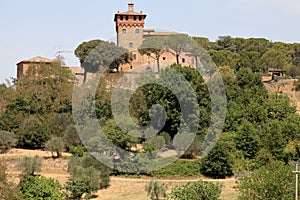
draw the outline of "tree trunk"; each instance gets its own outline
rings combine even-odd
[[[157,59],[157,68],[159,74],[160,71],[160,67],[159,56]]]

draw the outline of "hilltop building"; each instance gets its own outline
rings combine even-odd
[[[139,54],[138,49],[142,43],[145,38],[155,36],[166,36],[172,34],[179,34],[176,32],[157,32],[153,29],[145,29],[145,20],[147,15],[142,12],[135,12],[134,3],[130,2],[128,5],[128,10],[125,12],[120,12],[118,11],[115,15],[114,19],[116,27],[117,39],[117,45],[124,48],[128,49],[132,56],[132,61],[130,64],[122,65],[121,70],[126,72],[131,71],[143,71],[150,68],[152,72],[157,70],[155,66],[156,61],[150,57],[143,55],[145,56]],[[162,67],[170,65],[177,62],[173,52],[165,52],[161,57],[160,63]],[[195,62],[193,58],[187,55],[182,55],[180,58],[181,64],[189,66],[195,66]]]
[[[17,63],[17,77],[18,81],[20,79],[26,74],[30,67],[45,65],[50,65],[57,61],[46,58],[38,56],[39,57],[35,57],[28,60],[24,60]],[[84,83],[83,82],[83,78],[84,72],[83,68],[79,67],[72,67],[62,66],[65,68],[71,71],[75,76],[75,83],[80,84]]]

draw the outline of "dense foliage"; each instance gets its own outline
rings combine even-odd
[[[61,186],[59,182],[52,179],[48,179],[42,176],[31,176],[30,175],[23,177],[20,181],[20,191],[22,195],[25,200],[34,200],[38,199],[51,200],[63,200],[65,199],[65,195],[63,191],[63,187]]]
[[[248,175],[241,177],[239,181],[239,186],[238,186],[240,193],[239,200],[255,200],[276,199],[280,199],[284,200],[293,199],[295,194],[294,187],[295,189],[294,176],[291,170],[294,166],[284,164],[283,162],[276,161],[270,163],[263,167],[257,170],[255,170]]]
[[[178,186],[173,188],[168,196],[168,200],[218,200],[221,192],[221,187],[211,182],[197,181],[199,182],[190,182],[182,186]]]

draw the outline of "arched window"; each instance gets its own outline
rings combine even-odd
[[[131,41],[129,44],[129,48],[133,48],[133,43]]]
[[[126,32],[126,29],[122,29],[122,34],[126,34],[127,30]]]
[[[140,33],[140,29],[136,29],[135,32],[136,35],[139,35]]]

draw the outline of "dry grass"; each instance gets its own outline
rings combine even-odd
[[[17,170],[16,166],[20,158],[24,156],[32,156],[39,155],[42,159],[42,170],[39,174],[48,178],[52,178],[59,181],[61,184],[65,184],[69,177],[67,170],[68,162],[68,158],[71,154],[63,154],[63,158],[55,159],[51,159],[51,153],[46,151],[15,149],[11,149],[8,153],[4,154],[0,154],[0,159],[7,164],[8,168],[8,177],[10,181],[17,183],[19,182],[21,176],[21,172]],[[95,195],[95,200],[148,200],[147,195],[144,189],[146,184],[152,179],[148,177],[137,178],[133,178],[111,177],[110,187],[99,191]],[[207,181],[211,181],[221,183],[223,186],[221,195],[221,199],[226,200],[232,200],[236,199],[238,194],[235,189],[236,185],[236,180],[233,178],[229,179],[222,180],[204,179],[201,180]],[[184,184],[191,181],[196,181],[202,179],[159,179],[160,182],[165,183],[168,187],[168,191],[170,191],[172,187]]]

